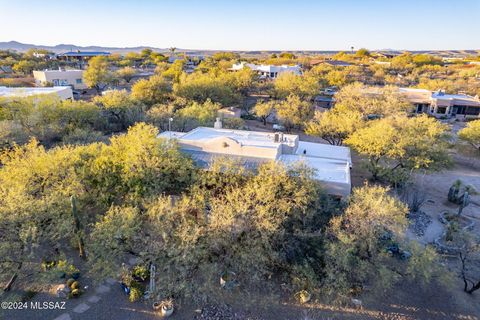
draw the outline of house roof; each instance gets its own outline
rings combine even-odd
[[[193,140],[207,142],[210,140],[222,137],[228,137],[240,143],[244,146],[252,146],[268,148],[277,148],[280,144],[280,142],[274,142],[274,137],[275,133],[271,132],[248,131],[244,130],[217,129],[205,127],[198,127],[184,134],[181,138],[183,140]],[[299,137],[295,135],[283,134],[287,141],[293,141]]]
[[[476,106],[480,107],[480,99],[464,94],[447,94],[443,92],[439,91],[433,92],[429,90],[424,89],[410,88],[399,88],[399,91],[404,94],[409,101],[413,103],[430,103],[434,101],[439,101],[450,104],[462,104],[472,106]]]
[[[255,71],[270,72],[275,72],[279,73],[287,71],[291,72],[300,73],[301,73],[301,67],[298,65],[292,65],[294,66],[286,65],[258,65],[249,63],[241,62],[237,64],[234,64],[231,69],[232,70],[240,70],[244,68],[244,67],[248,67],[253,70]]]
[[[349,148],[301,141],[297,135],[282,134],[271,132],[263,132],[199,127],[187,133],[171,132],[163,132],[158,137],[177,139],[181,150],[190,155],[200,167],[207,167],[215,159],[219,157],[227,157],[231,159],[235,159],[248,169],[256,169],[260,164],[270,161],[276,161],[288,166],[298,163],[303,163],[315,171],[314,175],[325,187],[328,193],[343,196],[349,195],[351,186],[350,177],[351,157]],[[226,141],[228,145],[218,148],[218,141]]]
[[[110,52],[92,51],[83,51],[85,52],[79,51],[71,51],[69,52],[62,53],[57,55],[59,56],[76,57],[84,57],[103,56],[110,55]]]
[[[339,60],[330,60],[314,59],[316,60],[311,60],[310,63],[312,65],[316,65],[324,63],[334,66],[343,66],[341,67],[351,66],[352,64],[348,62]]]
[[[0,86],[0,97],[23,97],[36,95],[43,94],[48,94],[57,93],[66,90],[71,90],[71,88],[67,86],[45,87],[10,87]]]

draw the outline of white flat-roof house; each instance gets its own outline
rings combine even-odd
[[[44,86],[50,83],[56,86],[70,86],[75,89],[81,90],[87,88],[83,81],[83,70],[44,70],[42,71],[33,71],[33,75],[35,79],[35,83],[39,86]]]
[[[199,166],[206,167],[217,157],[225,156],[239,160],[246,168],[254,169],[263,162],[276,161],[288,165],[301,162],[315,170],[315,178],[321,182],[328,194],[340,197],[348,196],[351,191],[350,169],[352,165],[350,148],[300,141],[297,135],[278,133],[223,129],[199,127],[189,132],[176,132],[168,131],[161,133],[159,137],[169,139],[175,139],[182,151],[190,155]]]
[[[241,63],[235,64],[229,70],[237,71],[247,67],[258,73],[262,78],[273,79],[277,78],[279,74],[286,72],[290,72],[300,76],[302,73],[301,67],[298,65],[291,66],[287,65],[259,65],[243,62],[239,62]]]
[[[50,87],[8,87],[0,86],[0,97],[12,98],[13,97],[24,97],[49,94],[53,95],[57,95],[61,100],[66,100],[68,99],[73,100],[73,95],[72,88],[68,86]]]
[[[400,92],[405,95],[408,100],[414,105],[416,113],[426,113],[439,118],[480,118],[480,100],[478,97],[474,97],[464,94],[446,94],[441,91],[433,92],[425,89],[403,88],[399,88]]]

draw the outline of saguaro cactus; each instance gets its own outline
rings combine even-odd
[[[448,195],[448,201],[449,201],[453,203],[457,203],[461,185],[462,185],[462,181],[460,180],[456,180],[452,185],[449,190]]]

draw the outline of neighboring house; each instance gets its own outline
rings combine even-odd
[[[241,62],[237,64],[234,64],[230,70],[233,71],[237,71],[247,67],[251,69],[259,74],[261,78],[272,79],[277,78],[280,74],[285,72],[289,72],[293,73],[297,75],[302,75],[302,71],[300,66],[298,65],[291,66],[287,65],[279,65],[281,66],[273,65],[257,65],[249,63]]]
[[[321,108],[328,109],[332,108],[334,103],[334,99],[332,95],[318,95],[314,97],[314,106],[317,108]]]
[[[404,52],[394,51],[378,51],[373,53],[374,56],[386,58],[390,58],[390,59],[400,55]]]
[[[92,57],[101,56],[109,56],[110,54],[109,52],[93,51],[84,51],[86,52],[78,51],[72,51],[68,52],[62,53],[56,56],[58,60],[62,60],[67,62],[80,68],[84,68],[88,63],[88,60],[92,58]]]
[[[83,82],[83,70],[45,70],[43,71],[33,71],[33,75],[38,86],[45,86],[49,84],[53,84],[55,86],[70,86],[74,89],[80,90],[88,88]]]
[[[13,73],[12,67],[10,66],[0,66],[0,74],[9,74]]]
[[[66,100],[68,99],[73,100],[73,93],[72,88],[68,86],[58,87],[8,87],[0,86],[0,97],[12,98],[17,97],[25,97],[32,96],[49,94],[56,95],[62,100]]]
[[[314,177],[321,182],[326,192],[331,195],[338,197],[347,197],[351,191],[350,169],[352,165],[351,157],[349,148],[309,142],[299,141],[300,136],[280,133],[222,129],[216,128],[199,127],[187,133],[166,131],[160,134],[159,137],[169,139],[175,139],[183,152],[190,155],[199,166],[207,169],[214,159],[218,157],[226,156],[230,159],[237,159],[245,168],[254,170],[262,163],[274,161],[288,165],[296,163],[302,163],[315,170]],[[219,120],[217,119],[217,128]]]
[[[424,89],[404,88],[399,89],[414,106],[415,108],[414,113],[426,113],[439,118],[458,118],[462,119],[469,118],[480,118],[480,100],[478,96],[474,97],[463,94],[446,94],[441,91],[432,92]]]
[[[317,60],[319,59],[310,61],[310,65],[313,66],[321,64],[325,64],[336,67],[347,67],[352,65],[353,64],[345,61],[337,60]]]
[[[218,112],[219,116],[222,118],[240,118],[241,116],[241,109],[234,107],[228,107],[218,110]]]

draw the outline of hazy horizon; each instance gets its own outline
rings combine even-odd
[[[351,46],[357,48],[423,51],[434,50],[480,50],[480,38],[476,36],[480,28],[476,12],[480,9],[480,1],[461,0],[454,3],[445,0],[437,1],[428,0],[418,1],[407,0],[397,4],[373,0],[361,1],[345,0],[336,2],[299,0],[294,3],[282,0],[244,1],[240,4],[216,0],[197,2],[190,0],[180,2],[141,0],[135,2],[122,0],[84,1],[81,5],[73,1],[52,2],[24,1],[15,2],[0,0],[0,21],[11,28],[0,30],[0,42],[16,41],[30,44],[50,46],[69,44],[81,46],[124,47],[148,46],[158,48],[176,47],[189,50],[268,51],[329,51],[350,50]]]

